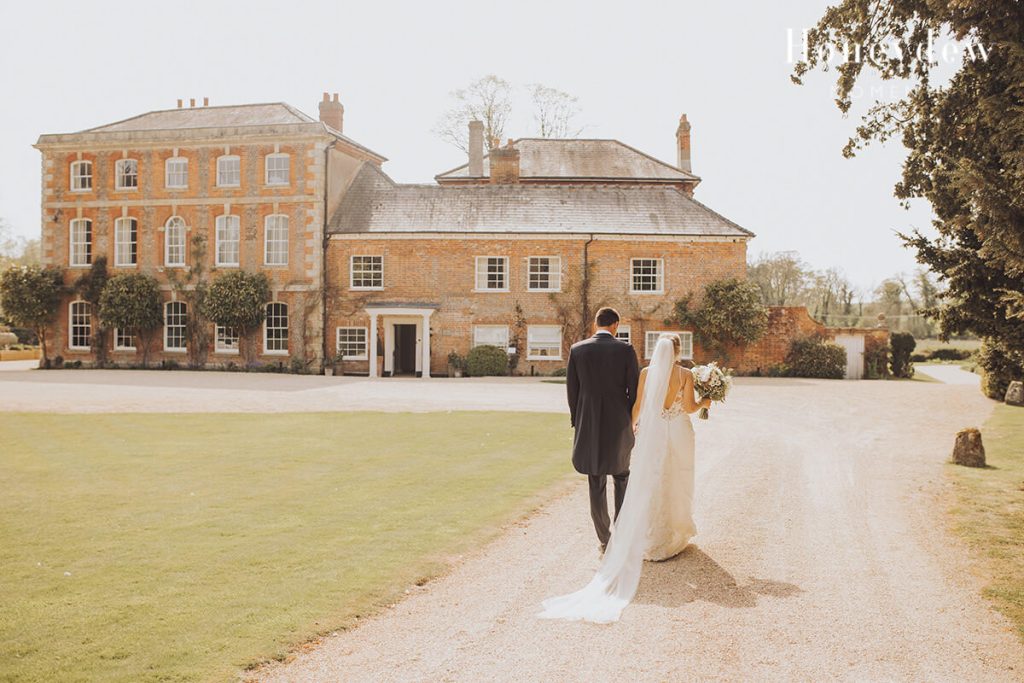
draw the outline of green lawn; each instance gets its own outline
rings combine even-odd
[[[293,645],[341,627],[395,599],[407,586],[442,571],[451,555],[475,547],[495,533],[499,525],[527,511],[571,470],[569,421],[562,415],[510,413],[441,413],[427,414],[327,413],[322,414],[80,415],[4,414],[0,428],[0,680],[194,681],[231,679],[243,666],[285,654]]]
[[[1024,639],[1024,513],[1024,408],[1001,404],[996,406],[994,413],[981,429],[989,468],[977,469],[949,465],[958,493],[958,504],[953,510],[956,529],[983,559],[991,580],[984,594],[1016,624],[1020,635]]]

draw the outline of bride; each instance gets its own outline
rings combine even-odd
[[[678,365],[682,342],[677,334],[661,334],[655,348],[651,364],[641,372],[633,419],[637,437],[631,456],[629,484],[600,568],[588,586],[573,593],[545,600],[540,618],[579,620],[606,623],[617,621],[623,609],[635,595],[644,559],[663,560],[674,556],[684,549],[697,531],[691,515],[694,483],[694,433],[688,415],[710,405],[710,399],[695,400],[692,373]]]

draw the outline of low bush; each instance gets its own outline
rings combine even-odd
[[[567,376],[567,367],[562,367],[556,369],[551,372],[551,376],[556,377],[563,377]]]
[[[910,363],[927,362],[928,358],[927,354],[921,353],[915,353],[910,356]]]
[[[794,340],[785,359],[785,364],[788,376],[815,378],[840,379],[844,378],[847,359],[845,349],[820,337],[809,337],[807,338]]]
[[[972,357],[973,351],[966,349],[960,349],[953,347],[941,347],[933,350],[927,354],[928,360],[953,361],[966,360]]]
[[[474,377],[489,376],[503,376],[508,374],[509,365],[507,352],[503,349],[492,345],[481,345],[472,349],[467,356],[466,365],[467,374]]]

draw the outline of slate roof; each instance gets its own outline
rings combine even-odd
[[[222,106],[187,107],[165,110],[153,111],[113,123],[81,131],[83,133],[106,132],[166,130],[180,129],[276,125],[300,123],[313,123],[317,121],[285,103],[257,104]]]
[[[103,140],[110,138],[131,138],[152,134],[157,138],[162,131],[164,137],[178,135],[179,131],[207,129],[285,126],[297,126],[302,133],[327,133],[367,153],[383,162],[387,160],[384,156],[355,141],[314,118],[285,103],[270,103],[218,106],[187,107],[153,111],[116,122],[68,134],[45,134],[40,136],[37,145]]]
[[[417,185],[396,183],[376,166],[364,163],[330,221],[328,231],[335,233],[428,233],[433,232],[502,233],[635,234],[654,235],[752,237],[753,233],[728,220],[670,185],[558,185],[532,184],[468,185]]]
[[[617,140],[609,139],[561,139],[522,138],[513,141],[513,146],[520,152],[520,178],[528,180],[539,179],[616,180],[675,181],[699,181],[699,177],[659,160]],[[449,171],[439,174],[435,178],[440,182],[470,178],[467,163]],[[489,155],[485,155],[483,162],[483,177],[489,176]]]

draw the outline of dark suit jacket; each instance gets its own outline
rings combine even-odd
[[[631,424],[631,413],[636,397],[639,374],[638,361],[633,347],[607,334],[600,334],[572,345],[567,368],[567,393],[571,422],[575,430],[572,460],[575,468],[580,473],[592,475],[622,474],[628,471],[630,453],[635,441]]]

